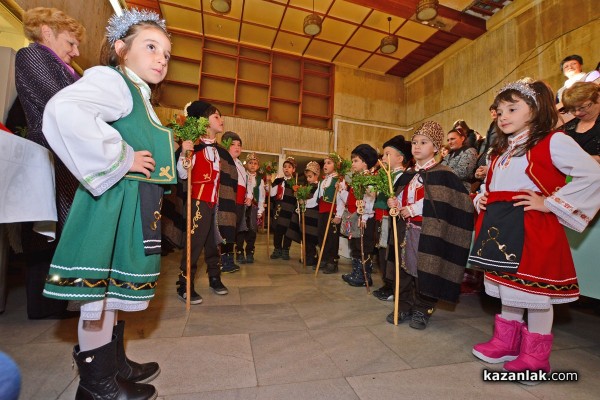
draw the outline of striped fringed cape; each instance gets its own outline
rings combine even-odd
[[[306,241],[310,243],[318,243],[318,216],[319,218],[318,206],[311,208],[307,208],[305,211],[305,231]],[[298,243],[302,242],[302,233],[301,220],[297,212],[293,213],[289,226],[286,232],[286,237]],[[316,183],[311,191],[309,198],[312,197],[317,188]]]
[[[277,186],[283,182],[285,182],[283,198],[282,200],[275,200],[274,196],[271,199],[274,215],[275,215],[273,223],[274,226],[273,231],[276,233],[285,234],[288,228],[293,215],[295,212],[297,205],[297,201],[294,195],[294,192],[290,184],[281,177],[274,180],[272,184],[273,187]],[[279,213],[276,212],[279,207]]]
[[[471,243],[474,223],[474,210],[472,201],[462,182],[449,167],[438,164],[428,170],[416,172],[412,170],[404,173],[397,182],[395,194],[398,196],[416,174],[420,175],[425,191],[422,228],[418,246],[418,289],[422,294],[453,303],[457,302]],[[402,243],[406,229],[406,223],[402,218],[398,218],[398,243]]]

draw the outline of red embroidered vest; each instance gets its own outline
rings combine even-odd
[[[539,142],[531,149],[527,152],[528,166],[525,172],[540,190],[544,196],[549,196],[566,184],[566,176],[553,165],[550,150],[550,143],[552,136],[561,131],[553,131]],[[489,188],[494,167],[486,177],[486,184]],[[498,156],[495,156],[490,164],[494,166]]]
[[[417,188],[415,192],[413,204],[419,201],[420,200],[424,199],[425,192],[424,191],[424,186],[420,186],[422,187]],[[404,190],[402,191],[401,206],[402,207],[404,207],[408,205],[408,191],[409,185],[405,185]],[[423,216],[421,215],[417,215],[419,216],[411,217],[410,220],[417,222],[419,222],[423,220]]]
[[[356,200],[357,200],[355,196],[354,191],[352,187],[350,187],[348,191],[348,195],[346,203],[346,207],[349,213],[354,213],[357,211]]]
[[[211,203],[216,203],[218,190],[218,181],[220,174],[219,170],[213,170],[213,163],[206,158],[205,151],[203,150],[195,153],[196,156],[194,166],[192,170],[192,198]],[[217,182],[217,186],[215,191],[215,182]]]

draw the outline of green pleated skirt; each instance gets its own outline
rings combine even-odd
[[[146,256],[144,251],[138,187],[138,181],[124,179],[97,198],[93,196],[81,186],[78,188],[51,265],[44,289],[44,295],[51,298],[81,301],[95,301],[107,298],[136,301],[146,301],[153,298],[157,281],[160,271],[160,254]]]

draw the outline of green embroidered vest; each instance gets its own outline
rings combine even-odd
[[[255,178],[256,184],[253,191],[253,197],[254,201],[258,202],[259,200],[259,188],[262,183],[263,176],[261,174],[257,173],[256,172]]]
[[[339,179],[339,177],[333,177],[329,186],[323,190],[323,194],[322,197],[323,201],[327,202],[328,203],[332,203],[335,192],[335,186]]]
[[[176,184],[176,164],[173,145],[173,135],[171,130],[154,122],[145,105],[141,90],[126,76],[116,69],[123,78],[131,91],[133,106],[130,114],[112,123],[112,127],[118,130],[124,141],[132,147],[134,151],[149,150],[156,164],[155,169],[149,178],[142,174],[130,172],[125,175],[125,179],[138,180],[158,184]]]

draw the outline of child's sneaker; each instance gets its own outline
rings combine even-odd
[[[219,276],[214,276],[216,277],[209,277],[209,285],[217,295],[226,295],[228,294],[228,290],[223,284]]]
[[[399,324],[411,318],[412,317],[412,313],[413,312],[410,311],[406,312],[399,312],[398,317],[398,324]],[[394,313],[393,311],[386,317],[386,321],[391,324],[394,324]]]
[[[420,311],[416,310],[412,313],[412,317],[409,326],[412,328],[422,330],[426,328],[431,314],[426,314]],[[433,309],[432,308],[431,313],[433,313]]]
[[[190,304],[194,305],[201,304],[203,300],[201,296],[192,288],[191,291],[190,300]],[[187,292],[184,291],[182,292],[178,290],[177,293],[179,300],[184,301],[182,302],[186,303],[187,296]]]

